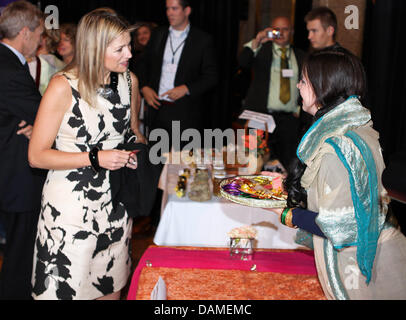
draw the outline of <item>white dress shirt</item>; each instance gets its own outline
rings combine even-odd
[[[174,101],[167,97],[162,94],[174,88],[174,83],[178,65],[183,48],[190,29],[190,24],[188,24],[186,28],[180,31],[172,28],[172,26],[169,27],[169,33],[165,48],[163,59],[159,89],[158,95],[160,100]]]
[[[23,65],[25,65],[26,61],[26,60],[23,54],[21,53],[17,50],[11,46],[3,42],[0,42],[12,51],[18,58],[22,64]]]

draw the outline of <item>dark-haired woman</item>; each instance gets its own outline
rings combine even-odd
[[[142,22],[137,24],[134,32],[133,39],[133,56],[130,60],[130,70],[137,75],[137,64],[144,51],[146,46],[148,43],[151,36],[153,30],[156,26],[156,24],[148,22]]]
[[[362,64],[355,56],[340,52],[325,52],[311,54],[303,67],[303,77],[298,85],[303,101],[303,110],[315,117],[315,121],[303,137],[297,149],[298,160],[292,164],[284,184],[288,194],[288,207],[284,209],[272,209],[279,215],[283,224],[299,228],[296,241],[313,246],[319,279],[327,298],[332,299],[406,299],[406,239],[387,214],[389,200],[381,181],[384,164],[379,143],[379,134],[373,129],[370,112],[360,102],[364,94],[365,80]]]
[[[77,27],[75,24],[71,23],[65,23],[67,24],[62,24],[60,28],[60,40],[57,49],[58,54],[62,57],[63,61],[66,65],[70,63],[73,59],[75,54],[75,46]]]
[[[145,53],[145,49],[148,43],[151,36],[153,30],[156,26],[156,24],[151,22],[139,22],[136,26],[133,36],[133,40],[132,57],[130,60],[129,68],[138,78],[139,72],[139,67],[142,62],[143,57]],[[147,137],[149,132],[148,115],[148,111],[145,107],[145,101],[143,97],[137,102],[137,108],[136,112],[138,116],[135,119],[134,132],[137,137],[137,141],[142,143],[146,143],[146,135]],[[147,221],[149,217],[140,219],[143,221]]]

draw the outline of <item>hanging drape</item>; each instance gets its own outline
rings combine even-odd
[[[406,66],[405,52],[401,49],[405,40],[406,20],[406,2],[402,0],[368,0],[365,21],[363,53],[363,62],[366,69],[368,80],[368,94],[370,107],[375,128],[379,131],[385,160],[393,154],[402,150],[406,150],[406,80],[405,76]]]

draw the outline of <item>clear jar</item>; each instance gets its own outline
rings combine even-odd
[[[220,186],[221,182],[225,177],[226,179],[226,172],[224,171],[222,172],[218,172],[214,173],[213,182],[213,195],[217,197],[220,197]]]
[[[213,177],[217,175],[221,175],[225,174],[225,167],[223,162],[214,162],[213,165]]]
[[[254,248],[253,241],[255,240],[251,238],[230,238],[230,255],[232,259],[244,260],[245,261],[249,260],[249,261],[253,260]]]

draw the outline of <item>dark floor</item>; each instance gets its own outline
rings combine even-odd
[[[136,267],[143,254],[148,247],[153,244],[153,238],[155,233],[155,229],[151,229],[147,230],[143,229],[139,232],[137,226],[134,227],[132,242],[132,252],[131,256],[132,258],[132,270],[131,275]],[[122,300],[125,300],[128,292],[129,284],[130,286],[131,276],[130,278],[127,287],[123,290],[122,295]]]
[[[132,241],[132,255],[131,253],[132,261],[132,270],[131,275],[136,267],[141,257],[145,251],[153,242],[153,237],[155,232],[155,228],[151,228],[149,224],[145,225],[139,221],[134,221],[133,236]],[[127,286],[123,289],[122,294],[122,300],[126,299],[131,279],[130,275]],[[0,272],[2,267],[3,259],[3,247],[4,246],[0,245]]]

